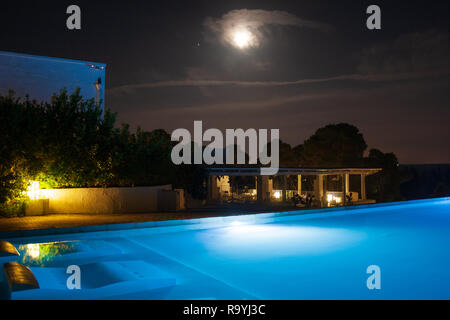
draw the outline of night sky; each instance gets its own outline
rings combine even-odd
[[[449,102],[450,83],[448,1],[335,1],[212,1],[131,1],[3,1],[0,8],[0,50],[106,63],[106,107],[118,113],[118,122],[127,122],[134,128],[138,125],[147,130],[162,128],[170,132],[177,128],[193,129],[193,120],[203,120],[204,127],[229,128],[279,128],[281,139],[294,146],[300,144],[320,127],[332,123],[346,122],[357,126],[363,133],[369,148],[378,148],[385,152],[394,152],[402,163],[450,163],[450,115]],[[243,22],[251,30],[252,42],[248,48],[237,48],[228,36],[229,27]],[[82,12],[82,31],[69,31],[66,27],[66,8],[71,4],[80,5]],[[382,12],[382,30],[371,31],[366,28],[366,7],[371,4],[380,5]]]

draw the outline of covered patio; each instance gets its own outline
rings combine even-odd
[[[230,181],[234,177],[254,177],[255,181],[255,189],[249,189],[244,193],[246,201],[253,201],[261,203],[282,202],[290,201],[296,195],[303,197],[313,197],[315,207],[324,207],[353,204],[362,204],[375,203],[375,200],[367,199],[366,184],[366,176],[374,174],[382,170],[379,168],[338,168],[334,169],[288,168],[280,168],[276,176],[261,175],[261,168],[207,168],[207,175],[208,195],[206,200],[210,203],[219,203],[233,199],[234,193]],[[296,188],[288,187],[287,180],[293,177],[297,177]],[[358,176],[358,191],[354,187],[350,189],[350,179],[355,180],[355,176]],[[274,180],[276,179],[278,183],[278,187],[274,188]],[[333,188],[328,186],[333,184]]]

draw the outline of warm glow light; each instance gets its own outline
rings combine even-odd
[[[40,189],[40,185],[39,181],[29,181],[28,187],[26,192],[25,193],[29,199],[33,200],[40,199],[48,199],[52,198],[53,194],[53,190],[51,189]]]
[[[342,201],[342,197],[339,197],[334,194],[330,193],[328,193],[327,196],[327,202],[329,203],[333,202],[337,203],[341,203]]]
[[[35,199],[39,199],[40,197],[39,181],[30,181],[26,193],[29,198],[35,200]]]
[[[39,257],[40,252],[39,248],[39,244],[28,244],[27,243],[26,248],[27,256],[28,254],[31,258],[35,258],[34,259]]]
[[[281,197],[281,192],[280,191],[276,191],[274,192],[274,196],[276,199],[280,199]]]
[[[248,31],[244,30],[245,31],[236,31],[233,36],[233,40],[236,46],[240,48],[244,48],[249,46],[251,41],[251,35]]]

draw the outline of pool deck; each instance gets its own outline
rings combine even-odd
[[[72,228],[76,227],[118,224],[141,223],[145,222],[179,220],[243,215],[258,213],[275,212],[294,210],[294,208],[283,206],[274,207],[246,206],[248,207],[241,206],[239,207],[229,207],[225,208],[213,207],[199,209],[195,210],[175,212],[149,213],[123,214],[52,214],[41,216],[30,216],[5,218],[0,216],[0,233],[7,232],[49,229]]]
[[[192,218],[184,213],[173,213],[169,214],[165,213],[145,213],[143,214],[61,214],[54,214],[43,216],[32,216],[5,218],[0,218],[0,232],[5,232],[19,230],[29,230],[55,228],[62,228],[108,224],[131,223],[154,221]]]

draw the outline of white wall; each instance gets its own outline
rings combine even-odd
[[[134,213],[153,212],[164,209],[158,206],[158,194],[163,190],[172,190],[172,185],[164,185],[160,186],[125,188],[81,188],[59,189],[41,190],[42,194],[49,199],[48,213],[61,213],[65,214],[72,213],[90,213],[94,214],[103,213]]]
[[[51,97],[54,93],[58,94],[61,89],[66,88],[70,94],[78,87],[81,89],[81,94],[84,99],[96,98],[96,88],[94,84],[100,78],[101,84],[99,88],[99,99],[104,102],[100,105],[104,110],[105,100],[105,77],[106,65],[102,63],[48,57],[1,51],[0,52],[0,80],[0,94],[7,94],[9,89],[13,89],[18,97],[24,98],[27,93],[31,100],[45,101],[49,102]]]

